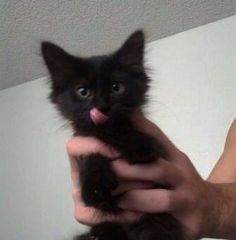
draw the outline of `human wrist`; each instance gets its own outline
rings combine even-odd
[[[220,221],[219,220],[219,208],[221,195],[217,185],[206,181],[204,181],[205,188],[203,193],[202,196],[203,199],[201,199],[202,204],[200,204],[199,211],[198,228],[197,234],[196,235],[196,239],[205,238],[210,238],[216,235],[216,232]]]
[[[211,183],[206,181],[208,191],[206,195],[205,208],[203,212],[199,234],[200,238],[217,238],[236,239],[235,225],[235,221],[232,221],[232,212],[236,211],[235,203],[234,196],[231,196],[231,190],[229,187],[230,184],[225,184]]]

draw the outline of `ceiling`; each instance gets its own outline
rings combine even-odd
[[[0,0],[0,89],[11,87],[43,76],[47,74],[42,62],[39,49],[41,40],[47,40],[54,41],[64,47],[70,52],[85,55],[98,54],[109,51],[115,48],[133,31],[138,28],[143,28],[147,34],[147,40],[151,41],[198,26],[229,16],[236,14],[236,0],[153,0],[75,0],[7,0]]]

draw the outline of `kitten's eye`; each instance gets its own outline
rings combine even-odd
[[[124,92],[125,88],[123,84],[116,82],[115,81],[112,85],[112,92],[116,94],[122,94]]]
[[[89,98],[91,95],[91,90],[88,88],[84,87],[80,87],[76,89],[76,92],[79,97],[85,99],[85,98]]]

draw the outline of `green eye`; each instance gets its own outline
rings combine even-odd
[[[80,87],[76,89],[76,92],[79,97],[85,99],[85,98],[89,98],[91,95],[91,90],[89,88],[85,87]]]
[[[123,84],[116,82],[115,81],[112,85],[112,92],[116,94],[122,94],[124,92],[125,88]]]

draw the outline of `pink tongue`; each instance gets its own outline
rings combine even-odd
[[[90,111],[90,118],[92,119],[93,123],[97,125],[107,122],[109,118],[108,116],[103,114],[100,110],[96,108],[92,108]]]

